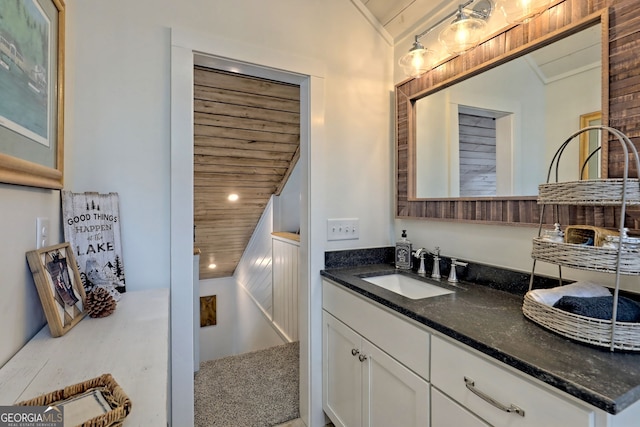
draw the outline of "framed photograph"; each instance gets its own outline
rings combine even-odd
[[[0,94],[0,178],[0,182],[44,188],[60,189],[63,185],[64,74],[65,12],[63,0],[22,0],[18,1],[0,1]]]
[[[76,325],[86,314],[84,308],[85,294],[73,252],[69,243],[65,243],[27,252],[26,256],[51,333],[52,337],[58,337],[63,335]]]

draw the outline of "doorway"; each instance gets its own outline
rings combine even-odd
[[[311,247],[309,235],[321,235],[324,229],[324,208],[313,201],[311,194],[323,194],[322,168],[310,168],[310,157],[322,158],[324,111],[324,64],[314,59],[297,57],[240,42],[214,37],[209,37],[173,29],[171,35],[171,248],[171,391],[172,399],[171,406],[173,425],[190,425],[193,421],[193,334],[188,333],[193,329],[193,288],[184,285],[193,281],[193,70],[197,57],[204,58],[216,64],[212,67],[246,74],[261,73],[263,77],[299,84],[301,88],[301,126],[300,159],[301,172],[300,279],[299,311],[300,315],[300,415],[308,426],[320,426],[325,421],[322,410],[321,353],[321,299],[316,297],[321,288],[321,278],[317,273],[324,266],[324,249],[322,245]]]

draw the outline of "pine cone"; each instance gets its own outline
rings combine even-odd
[[[99,318],[108,316],[114,312],[117,304],[116,302],[106,289],[100,287],[96,287],[87,294],[85,302],[85,309],[91,318]]]

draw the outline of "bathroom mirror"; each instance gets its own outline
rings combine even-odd
[[[450,221],[483,222],[506,224],[538,224],[539,210],[536,199],[538,185],[546,180],[547,169],[553,154],[566,137],[579,128],[581,115],[599,110],[603,124],[608,122],[609,97],[608,66],[608,8],[593,12],[586,9],[564,16],[567,12],[562,1],[526,24],[508,27],[465,54],[449,59],[421,77],[405,81],[396,86],[396,217],[441,219]],[[484,193],[473,186],[468,190],[460,191],[460,157],[458,145],[460,123],[477,120],[493,122],[496,138],[508,139],[507,148],[496,149],[495,168],[497,173],[493,190]],[[541,89],[529,91],[533,81],[545,79],[536,75],[534,68],[555,67],[554,61],[539,57],[546,54],[545,47],[566,47],[584,36],[586,48],[574,54],[568,52],[553,55],[560,56],[563,62],[572,62],[571,56],[592,55],[595,51],[600,66],[587,65],[591,72],[572,72],[576,74],[596,74],[594,84],[576,81],[564,89],[572,94],[558,98],[561,93]],[[546,111],[555,103],[576,101],[588,91],[590,105],[584,109],[577,103],[572,117],[561,117],[558,111]],[[519,71],[498,71],[504,75],[488,84],[486,78],[490,71],[505,65],[517,67]],[[578,175],[579,152],[576,148],[575,162],[566,169],[568,174]],[[498,87],[511,86],[509,92],[516,92],[516,97],[498,91]],[[425,134],[429,143],[423,148],[417,143]],[[607,159],[603,159],[602,177],[607,177]],[[511,73],[512,84],[507,84],[504,73]],[[541,104],[535,113],[529,102]],[[608,150],[606,139],[603,143],[603,157]],[[549,79],[547,85],[559,84],[559,79],[553,82]],[[420,184],[425,175],[428,184]],[[591,86],[600,87],[594,93]]]
[[[415,103],[415,198],[521,196],[536,196],[539,183],[545,182],[549,163],[557,149],[567,136],[579,128],[581,117],[602,109],[601,68],[602,55],[601,38],[601,24],[597,24],[441,90],[419,99]],[[560,180],[578,179],[579,152],[578,145],[569,145],[563,157],[576,160],[562,165]]]

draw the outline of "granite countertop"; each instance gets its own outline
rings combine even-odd
[[[547,330],[526,318],[522,312],[522,294],[511,293],[488,286],[463,281],[459,282],[455,293],[418,300],[409,299],[364,281],[360,277],[377,275],[387,272],[397,272],[390,264],[372,264],[358,267],[332,268],[321,271],[321,275],[397,312],[461,342],[491,357],[611,414],[617,414],[640,399],[640,354],[627,352],[611,352],[605,348],[595,347],[575,342]],[[431,283],[439,282],[432,279],[422,277],[412,272],[401,272]],[[446,276],[439,283],[448,287]]]

